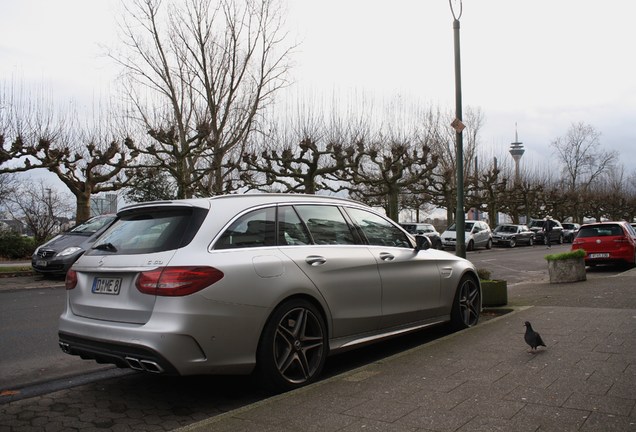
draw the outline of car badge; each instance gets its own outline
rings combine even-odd
[[[600,238],[599,240],[598,238],[596,241],[597,244],[600,244],[601,242]]]

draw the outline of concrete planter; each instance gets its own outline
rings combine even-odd
[[[507,304],[507,281],[503,280],[481,280],[482,296],[482,306],[487,307],[503,306]]]
[[[550,283],[563,283],[585,281],[586,279],[586,271],[584,257],[574,257],[572,258],[552,260],[548,260],[548,268]]]

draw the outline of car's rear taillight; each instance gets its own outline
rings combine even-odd
[[[65,281],[65,286],[66,290],[70,290],[75,288],[77,284],[78,281],[77,276],[77,272],[73,270],[68,270],[66,274]]]
[[[183,296],[191,294],[201,290],[217,282],[223,278],[224,274],[216,268],[210,267],[180,266],[182,267],[163,267],[140,273],[135,284],[137,289],[144,294],[163,296]]]

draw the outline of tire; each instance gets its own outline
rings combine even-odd
[[[510,240],[509,244],[510,248],[514,248],[516,245],[516,238],[515,240],[514,238]]]
[[[313,304],[303,299],[293,299],[282,304],[274,310],[263,330],[257,353],[256,373],[262,384],[268,389],[275,392],[282,392],[301,387],[315,381],[322,371],[328,352],[327,334],[325,322],[323,316]]]
[[[486,246],[486,249],[491,249],[493,244],[492,239],[488,239]]]
[[[451,312],[451,327],[456,331],[471,327],[478,323],[481,307],[481,298],[479,286],[475,279],[469,275],[464,275],[460,281],[457,288],[454,299]]]
[[[528,243],[529,246],[534,246],[534,240],[531,236]]]
[[[564,243],[564,239],[563,235],[560,235],[558,241],[559,244],[563,244]]]
[[[470,240],[467,245],[467,246],[466,250],[469,251],[473,251],[474,249],[474,244],[473,240]]]
[[[439,250],[443,250],[444,249],[441,240],[438,239],[435,246],[435,249]]]

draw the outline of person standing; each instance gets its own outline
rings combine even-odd
[[[547,216],[544,220],[543,228],[542,228],[544,235],[544,241],[548,249],[551,249],[551,245],[550,234],[552,230],[552,224],[551,217]]]

